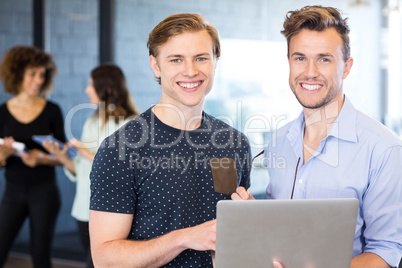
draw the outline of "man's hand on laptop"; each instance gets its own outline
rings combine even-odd
[[[273,261],[274,268],[283,268],[282,264],[278,261]]]
[[[274,260],[273,263],[274,268],[283,268],[285,267],[281,264],[282,263],[276,260]],[[304,268],[314,268],[314,266],[310,265],[309,265]]]
[[[249,189],[247,190],[243,187],[237,187],[236,192],[231,195],[231,199],[234,200],[255,200],[255,199],[251,194]]]

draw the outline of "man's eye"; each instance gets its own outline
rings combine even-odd
[[[199,58],[197,58],[196,61],[203,61],[207,60],[207,58],[201,57]]]
[[[331,61],[327,58],[322,58],[321,61],[324,62],[329,62]]]
[[[179,59],[172,59],[171,62],[178,63],[182,61]]]
[[[305,59],[302,57],[298,57],[297,56],[296,61],[303,61]]]

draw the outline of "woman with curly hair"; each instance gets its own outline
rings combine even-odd
[[[89,101],[97,107],[95,113],[85,122],[80,140],[73,139],[61,150],[58,144],[50,141],[44,143],[44,148],[50,152],[64,165],[66,174],[71,180],[76,182],[76,193],[71,214],[76,219],[81,242],[87,255],[86,264],[87,268],[93,267],[92,259],[90,254],[89,231],[88,227],[89,219],[90,185],[90,181],[89,177],[94,157],[97,150],[103,140],[118,129],[130,119],[139,114],[133,103],[127,86],[125,77],[122,71],[118,66],[111,64],[105,64],[99,66],[92,70],[88,85],[85,91],[89,97]],[[79,155],[74,158],[70,158],[67,152],[71,146],[77,149]]]
[[[56,71],[56,67],[50,55],[36,48],[29,46],[15,46],[8,50],[5,54],[0,65],[0,77],[3,83],[5,92],[15,95],[5,103],[0,106],[0,138],[3,138],[3,143],[0,147],[0,168],[5,168],[6,188],[0,206],[0,268],[4,265],[13,242],[26,218],[29,218],[30,240],[30,250],[35,268],[42,268],[51,267],[51,248],[56,220],[60,206],[60,196],[56,181],[54,167],[60,163],[38,144],[32,140],[32,135],[51,135],[64,142],[65,138],[62,112],[58,105],[45,99],[45,95],[50,92]],[[14,141],[24,143],[27,151],[16,151],[12,145]]]

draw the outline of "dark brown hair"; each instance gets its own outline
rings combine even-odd
[[[129,92],[124,74],[118,66],[111,64],[104,64],[97,67],[91,71],[91,76],[94,88],[100,101],[105,104],[99,108],[103,110],[99,113],[103,120],[104,125],[108,121],[110,116],[114,117],[116,124],[119,120],[119,116],[125,119],[129,117],[138,115],[139,113],[133,103]]]
[[[50,54],[46,53],[39,49],[31,46],[20,46],[11,47],[4,55],[0,67],[0,77],[3,82],[5,91],[14,95],[19,94],[24,75],[27,68],[38,67],[45,67],[45,73],[44,82],[40,90],[40,95],[43,96],[51,91],[53,83],[53,78],[58,70]]]
[[[302,29],[306,29],[316,31],[323,31],[329,28],[333,28],[337,31],[344,43],[343,52],[343,58],[345,63],[350,56],[349,27],[347,23],[347,18],[343,19],[339,10],[332,7],[323,7],[319,5],[312,6],[306,6],[298,10],[288,12],[283,23],[283,30],[280,32],[287,38],[288,54],[289,58],[289,45],[292,37],[298,34]]]
[[[213,52],[215,57],[219,59],[221,52],[219,36],[217,31],[214,26],[207,21],[204,17],[198,14],[188,13],[180,13],[169,16],[159,23],[151,32],[148,39],[147,46],[149,50],[149,55],[156,57],[158,56],[160,46],[164,44],[172,37],[187,32],[194,32],[206,29],[211,38],[213,43]],[[157,80],[160,85],[160,78],[157,78]]]

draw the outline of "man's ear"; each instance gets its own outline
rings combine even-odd
[[[153,71],[156,78],[160,78],[161,76],[160,77],[160,72],[158,64],[156,57],[155,57],[151,55],[150,57],[150,61],[151,67]]]
[[[342,78],[345,79],[346,79],[349,74],[353,64],[353,58],[351,57],[349,57],[345,63],[344,67],[343,74]]]

